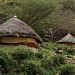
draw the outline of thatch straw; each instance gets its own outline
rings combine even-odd
[[[42,42],[42,40],[40,36],[29,26],[25,23],[20,20],[16,17],[14,15],[14,17],[8,20],[4,23],[0,25],[0,37],[2,37],[3,35],[3,37],[7,36],[18,37],[24,37],[27,38],[25,37],[29,38],[33,38],[37,40],[38,42]]]
[[[68,35],[67,35],[57,42],[60,43],[75,43],[75,39],[69,32]]]

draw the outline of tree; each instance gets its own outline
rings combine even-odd
[[[50,39],[50,41],[54,41],[55,38],[59,39],[63,37],[68,33],[71,32],[69,33],[73,32],[74,34],[75,30],[75,19],[74,21],[75,16],[74,11],[68,8],[65,9],[67,10],[63,10],[61,9],[65,6],[63,6],[63,2],[67,2],[66,1],[62,1],[60,4],[60,1],[57,5],[57,6],[51,14],[52,15],[50,15],[44,19],[44,21],[42,23],[44,27],[44,30],[46,37]],[[73,2],[72,1],[72,3],[73,3]],[[72,7],[72,9],[73,9],[73,8]]]
[[[18,17],[19,18],[23,21],[27,23],[29,25],[39,33],[42,29],[43,26],[41,25],[40,21],[42,20],[50,14],[51,14],[51,13],[54,9],[54,7],[51,1],[49,0],[45,1],[47,0],[37,0],[39,1],[33,0],[17,0],[12,2],[15,3],[13,5],[9,3],[12,3],[10,2],[5,3],[7,4],[2,4],[1,9],[1,11],[7,15],[7,19],[11,18],[15,13]]]
[[[8,19],[12,17],[16,14],[18,17],[20,19],[25,22],[33,28],[40,36],[44,38],[45,37],[47,37],[50,41],[54,41],[54,39],[56,36],[60,36],[59,37],[64,35],[65,33],[66,32],[66,33],[69,32],[75,32],[74,27],[75,29],[75,18],[74,20],[75,16],[74,12],[75,2],[72,0],[65,0],[67,1],[63,0],[64,1],[60,0],[55,1],[57,0],[3,0],[7,2],[5,2],[1,4],[0,5],[0,14],[1,12],[3,14],[7,16],[5,18]],[[65,32],[62,33],[62,30],[65,30]],[[4,17],[1,18],[3,18],[3,22],[4,22]],[[46,36],[41,35],[43,34]]]
[[[63,7],[62,9],[65,10],[70,10],[75,12],[75,1],[73,0],[66,0],[62,3]]]
[[[4,23],[7,19],[7,15],[4,13],[0,13],[0,24]]]

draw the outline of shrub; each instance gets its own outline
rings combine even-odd
[[[68,65],[64,65],[61,70],[61,75],[75,75],[75,65],[73,64],[66,64]]]
[[[36,57],[36,58],[41,59],[43,58],[43,53],[39,52],[40,53],[35,53]]]
[[[27,59],[34,58],[34,53],[30,50],[29,49],[27,50],[23,48],[18,48],[17,50],[16,48],[16,52],[14,49],[14,51],[11,55],[13,58],[14,59],[19,61]]]
[[[4,52],[0,51],[0,69],[2,73],[3,74],[8,72],[8,70],[9,58],[8,57]]]
[[[74,55],[75,54],[75,50],[72,48],[68,48],[67,51],[68,54]]]
[[[12,59],[10,58],[12,57],[8,57],[10,56],[6,54],[9,52],[5,51],[5,52],[2,50],[0,50],[0,70],[2,74],[2,75],[7,74],[8,74],[8,71],[9,73],[14,65],[15,65]],[[8,51],[9,51],[9,50],[8,49]]]
[[[72,49],[71,48],[63,47],[61,48],[61,45],[60,48],[62,49],[63,48],[65,53],[66,50],[67,54],[66,55],[62,54],[56,54],[55,51],[57,49],[57,45],[56,48],[52,48],[55,46],[53,45],[49,47],[48,45],[48,47],[52,49],[48,50],[50,49],[46,49],[46,47],[44,48],[41,47],[39,48],[37,53],[35,53],[31,51],[33,49],[31,48],[26,47],[22,48],[24,47],[19,47],[11,50],[11,47],[9,50],[5,48],[3,50],[3,46],[1,49],[0,47],[0,73],[2,73],[2,74],[3,75],[3,73],[8,75],[37,75],[35,74],[44,75],[55,75],[59,73],[59,71],[61,75],[74,75],[75,73],[75,65],[66,65],[65,58],[66,57],[71,57],[72,59],[73,55],[68,55],[68,50]],[[6,71],[7,70],[2,71],[3,68],[1,67],[2,65],[6,67],[3,67],[8,70]]]
[[[57,49],[57,45],[54,43],[50,42],[46,42],[42,44],[41,43],[41,47],[49,50],[56,50]]]
[[[44,58],[41,62],[41,67],[45,69],[44,70],[42,75],[55,75],[56,73],[56,69],[55,71],[56,67],[55,68],[54,63],[53,58]]]
[[[19,66],[21,66],[21,70],[22,72],[26,72],[27,74],[28,75],[34,75],[41,74],[41,68],[38,64],[34,63],[31,61],[26,61]]]
[[[41,67],[42,67],[48,70],[52,70],[53,69],[53,65],[54,65],[53,59],[49,58],[46,58],[42,59],[41,63]]]
[[[56,66],[60,66],[58,65],[65,64],[66,63],[65,58],[63,55],[57,55],[53,58],[54,64]]]

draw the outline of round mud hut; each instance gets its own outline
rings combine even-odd
[[[16,45],[14,46],[19,45],[28,45],[26,46],[37,48],[40,43],[42,43],[42,40],[40,36],[29,26],[25,23],[18,19],[17,16],[14,16],[14,17],[8,20],[4,23],[0,25],[0,45]]]
[[[69,32],[66,36],[61,39],[62,40],[57,41],[57,43],[66,45],[67,46],[75,46],[75,39]]]

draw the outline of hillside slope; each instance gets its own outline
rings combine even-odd
[[[31,48],[23,46],[13,47],[1,46],[0,49],[0,74],[5,75],[75,75],[75,50],[72,48],[59,45],[51,43],[44,43],[37,49]],[[68,62],[70,58],[72,60],[70,61],[74,60],[72,61],[74,62]]]

